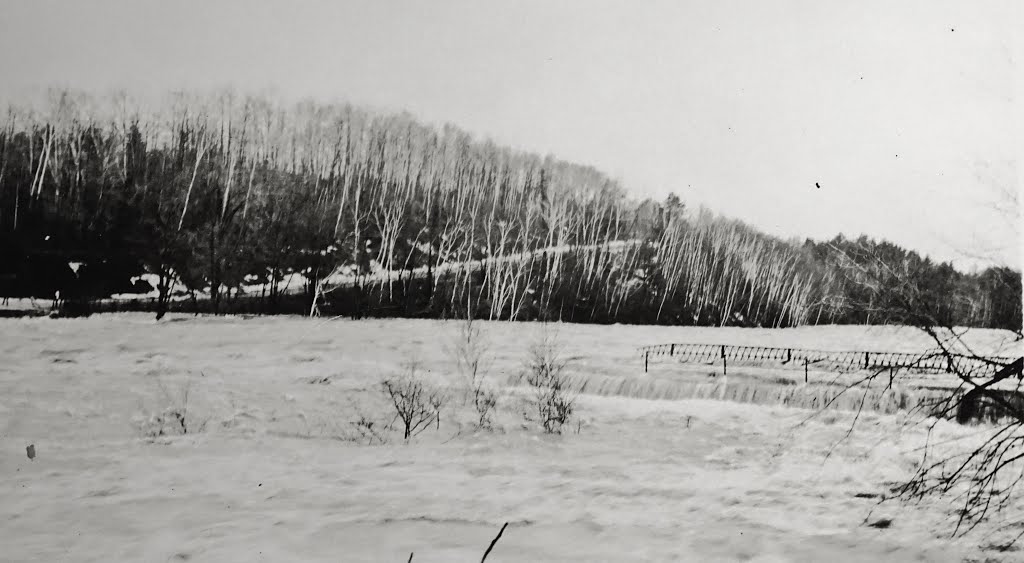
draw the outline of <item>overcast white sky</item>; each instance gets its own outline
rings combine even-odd
[[[1012,36],[1024,29],[1023,2],[872,1],[618,2],[577,1],[483,2],[197,2],[0,0],[0,96],[26,96],[55,85],[102,91],[118,88],[149,94],[172,89],[234,87],[243,91],[270,89],[285,97],[353,101],[386,110],[406,109],[428,122],[453,122],[483,138],[596,166],[622,181],[636,196],[678,194],[690,205],[702,204],[781,236],[830,238],[836,234],[880,236],[967,268],[977,263],[961,253],[983,254],[1020,268],[1019,221],[991,209],[1000,193],[1018,193],[1021,183],[1020,41]]]

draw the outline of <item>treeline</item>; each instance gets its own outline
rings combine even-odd
[[[830,241],[819,243],[808,240],[804,245],[829,271],[838,272],[823,303],[830,319],[847,324],[920,323],[926,319],[931,324],[947,326],[980,326],[1020,331],[1022,323],[1022,282],[1021,273],[1006,267],[990,267],[978,273],[967,274],[958,271],[948,263],[935,263],[928,258],[885,241],[876,241],[863,236],[853,241],[839,236]],[[905,318],[910,311],[914,319]]]
[[[595,169],[477,141],[456,127],[428,128],[407,115],[379,115],[347,105],[283,104],[253,96],[178,94],[146,106],[126,96],[99,98],[62,90],[38,107],[10,107],[0,137],[0,294],[51,296],[55,290],[84,299],[137,290],[130,280],[146,272],[156,281],[158,315],[180,304],[173,299],[178,287],[214,312],[238,310],[238,303],[264,311],[440,316],[463,314],[468,306],[480,317],[507,319],[560,318],[571,321],[786,326],[813,323],[887,322],[883,307],[864,309],[851,248],[892,251],[894,259],[910,263],[929,300],[948,304],[943,313],[953,325],[1020,327],[1020,273],[999,268],[968,275],[885,243],[841,240],[801,244],[769,237],[741,223],[686,208],[679,199],[634,201],[618,183]],[[283,293],[289,279],[303,284],[301,300]],[[67,263],[81,264],[73,274]]]

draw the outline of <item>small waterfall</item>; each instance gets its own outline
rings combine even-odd
[[[863,387],[851,388],[823,383],[802,384],[786,380],[760,380],[750,377],[732,378],[724,376],[704,381],[685,376],[675,379],[640,376],[588,375],[576,373],[567,375],[568,388],[575,392],[599,395],[661,400],[708,399],[745,403],[783,406],[815,410],[826,408],[847,411],[859,411],[891,414],[902,411],[936,415],[943,411],[943,406],[957,403],[959,397],[951,399],[951,390],[917,387]],[[947,415],[953,417],[960,414],[962,421],[995,421],[1001,418],[999,410],[990,400],[971,400],[964,409],[957,409]],[[1007,391],[1004,399],[1024,411],[1024,394]],[[525,374],[519,373],[508,377],[508,384],[514,386],[526,385]]]

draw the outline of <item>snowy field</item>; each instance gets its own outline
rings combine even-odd
[[[579,397],[579,416],[563,436],[547,436],[522,416],[527,393],[513,386],[539,324],[480,323],[495,355],[487,376],[502,390],[494,432],[476,431],[471,407],[462,399],[450,349],[460,324],[425,320],[322,321],[287,317],[241,318],[173,316],[157,324],[149,315],[124,314],[78,319],[0,319],[0,561],[323,561],[408,561],[477,561],[504,521],[511,523],[486,561],[865,561],[1016,561],[1024,552],[985,550],[981,534],[951,540],[951,506],[933,502],[910,506],[878,501],[914,469],[925,430],[899,415],[865,414],[848,440],[850,415],[779,407],[704,400],[664,401],[584,394]],[[557,332],[572,374],[646,378],[634,347],[665,342],[695,342],[913,352],[932,345],[922,334],[888,327],[816,327],[784,330],[558,325]],[[386,445],[370,444],[354,423],[363,418],[384,426],[392,416],[378,383],[410,361],[452,397],[438,425],[406,443],[392,433]],[[146,438],[153,414],[187,404],[189,434]],[[969,336],[991,353],[1006,353],[1005,332],[978,330]],[[978,428],[938,423],[933,440],[968,439]],[[665,378],[673,366],[658,366],[658,377]],[[35,445],[36,459],[25,456],[28,444]]]

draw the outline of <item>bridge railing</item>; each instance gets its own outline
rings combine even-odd
[[[1004,366],[1013,362],[1015,358],[998,356],[981,357],[958,354],[945,354],[937,350],[914,353],[874,351],[833,351],[786,347],[742,346],[718,344],[669,343],[639,347],[638,352],[643,359],[646,372],[651,362],[675,361],[687,363],[721,364],[725,374],[730,363],[735,364],[796,369],[803,368],[806,376],[808,369],[848,372],[859,371],[886,371],[891,375],[901,372],[930,373],[957,373],[972,377],[989,377]]]

